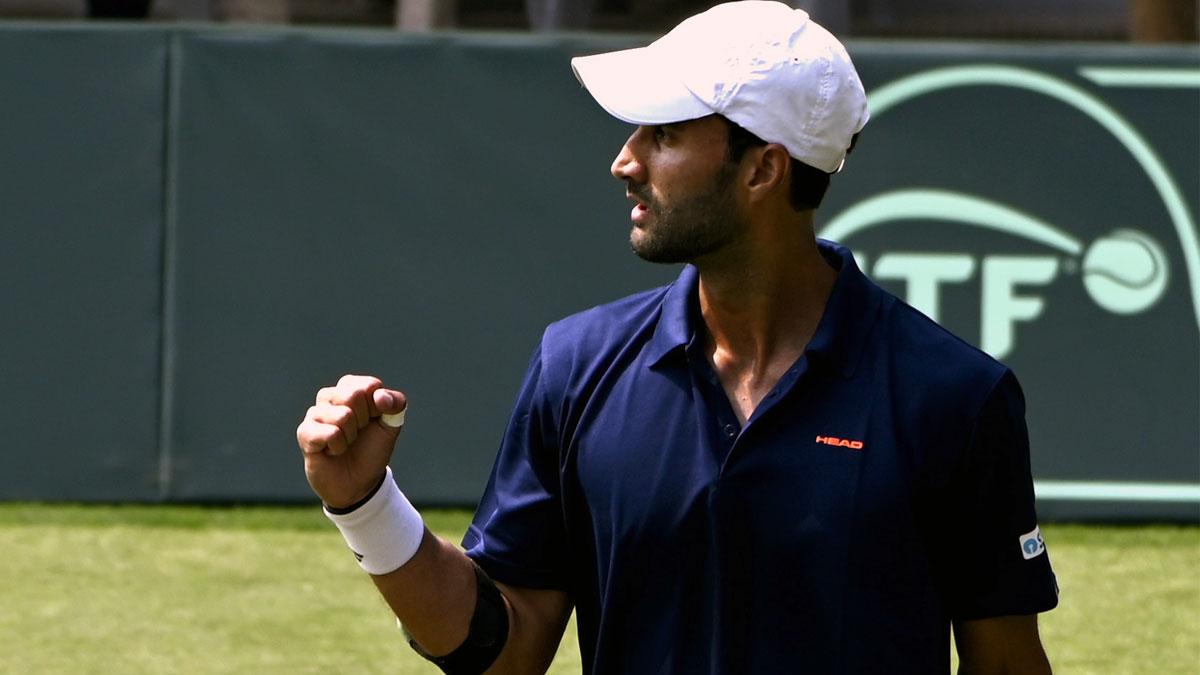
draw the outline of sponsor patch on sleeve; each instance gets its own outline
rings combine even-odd
[[[1030,532],[1020,536],[1019,541],[1023,557],[1027,560],[1037,557],[1045,552],[1045,545],[1039,528],[1035,526],[1035,528]]]

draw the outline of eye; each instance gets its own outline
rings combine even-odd
[[[655,140],[660,142],[666,139],[668,135],[666,127],[663,125],[653,125],[652,130],[653,136]]]

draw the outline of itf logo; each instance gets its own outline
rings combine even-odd
[[[862,230],[900,220],[937,220],[1001,231],[1064,255],[974,255],[966,253],[889,252],[879,255],[872,266],[864,254],[855,255],[860,266],[878,280],[904,281],[907,302],[936,321],[942,320],[941,289],[944,284],[960,284],[981,275],[981,307],[980,348],[997,358],[1006,358],[1016,345],[1017,323],[1036,320],[1046,307],[1042,296],[1017,289],[1044,286],[1056,280],[1063,268],[1081,273],[1083,286],[1096,305],[1115,314],[1136,314],[1151,308],[1162,298],[1170,277],[1167,257],[1159,243],[1147,233],[1132,229],[1116,229],[1086,245],[1077,238],[1031,216],[1004,205],[973,196],[935,189],[910,189],[886,193],[864,201],[843,212],[822,231],[822,237],[845,242]]]
[[[907,64],[936,62],[947,54],[918,52],[883,63],[862,62],[864,80],[885,82],[868,95],[872,118],[819,218],[829,218],[817,235],[849,246],[865,273],[959,336],[1013,366],[1024,387],[1038,497],[1086,504],[1055,513],[1132,513],[1113,503],[1155,502],[1141,514],[1193,514],[1200,501],[1200,249],[1196,221],[1200,183],[1200,63],[1185,53],[1150,65],[1136,53],[1106,53],[1103,67],[1082,64],[1068,52],[1032,50],[996,51],[993,57],[1022,65],[962,65],[904,70]],[[1035,531],[1021,540],[1024,555],[1037,555],[1041,547]]]
[[[1036,289],[1051,284],[1065,273],[1076,276],[1095,305],[1116,315],[1137,315],[1157,305],[1173,279],[1167,254],[1156,236],[1135,226],[1115,227],[1089,241],[998,198],[938,187],[906,187],[878,193],[839,212],[820,232],[820,236],[854,247],[861,268],[879,281],[903,282],[906,301],[936,321],[944,321],[943,288],[979,279],[979,347],[998,358],[1008,357],[1017,346],[1021,324],[1035,321],[1045,312],[1046,300]],[[874,125],[900,104],[951,89],[982,86],[1012,88],[1057,102],[1111,136],[1128,154],[1128,165],[1140,167],[1163,205],[1186,266],[1178,281],[1188,285],[1195,325],[1200,326],[1200,247],[1192,214],[1170,171],[1135,127],[1102,100],[1067,81],[1027,69],[1004,66],[963,66],[932,70],[912,75],[873,91],[869,99]],[[885,226],[901,227],[914,221],[949,224],[957,228],[986,230],[1019,239],[1044,252],[1025,254],[905,250],[905,235],[893,236],[895,249],[879,253],[873,261],[855,245],[860,234]],[[1148,78],[1149,86],[1200,87],[1200,72],[1182,70],[1149,78],[1145,72],[1084,67],[1084,76],[1098,83],[1128,83],[1131,78]],[[1101,208],[1119,209],[1121,196],[1106,192],[1094,195]],[[976,158],[979,162],[1003,163],[1003,157]]]

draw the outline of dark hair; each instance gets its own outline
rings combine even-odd
[[[791,170],[790,201],[793,208],[797,211],[816,209],[820,204],[828,188],[830,178],[830,174],[791,157]],[[729,129],[727,149],[727,161],[739,162],[749,148],[765,146],[767,142],[723,116]],[[851,140],[852,149],[857,139],[857,133]]]

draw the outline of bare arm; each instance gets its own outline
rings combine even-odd
[[[455,546],[426,531],[419,551],[411,561],[392,573],[372,577],[376,587],[412,636],[425,651],[435,656],[447,655],[465,641],[476,598],[474,564]],[[548,668],[555,654],[571,609],[567,594],[561,591],[529,589],[498,584],[507,604],[510,628],[506,646],[487,673],[542,673]]]
[[[345,375],[335,387],[322,389],[297,430],[297,440],[304,453],[306,475],[312,488],[325,504],[339,509],[358,502],[371,493],[385,471],[400,430],[377,422],[378,415],[399,412],[408,406],[403,393],[383,388],[378,378]],[[476,585],[473,563],[460,549],[425,530],[415,555],[395,571],[371,576],[380,593],[423,650],[437,657],[450,653],[465,641],[475,607]],[[509,631],[505,646],[487,673],[544,673],[554,655],[572,606],[565,592],[520,588],[497,584],[507,604]]]
[[[1017,616],[1006,616],[986,619],[954,622],[955,641],[960,661],[959,675],[1048,675],[1052,671],[1039,637],[1036,614]]]

